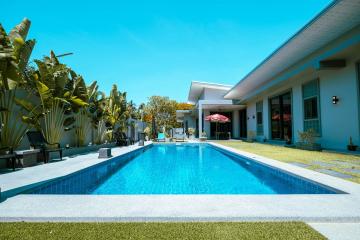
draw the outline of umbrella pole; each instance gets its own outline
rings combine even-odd
[[[216,136],[216,140],[218,140],[218,122],[216,122],[216,134],[215,132]]]

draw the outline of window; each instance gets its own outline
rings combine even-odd
[[[304,102],[304,111],[305,109],[304,116],[305,120],[316,119],[318,118],[318,107],[317,109],[318,102],[318,98],[316,97],[311,97],[313,98],[305,99]]]
[[[312,128],[313,129],[317,132],[320,137],[321,131],[320,119],[319,102],[319,81],[317,80],[313,80],[303,85],[303,96],[304,118],[304,131],[306,131]]]
[[[271,139],[291,141],[292,139],[292,97],[291,92],[287,92],[280,95],[273,97],[269,99],[270,115]]]
[[[257,130],[257,134],[258,136],[262,136],[263,134],[263,102],[261,101],[256,103],[256,120]]]

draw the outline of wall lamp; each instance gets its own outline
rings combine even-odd
[[[332,98],[332,102],[333,104],[337,104],[339,102],[339,98],[337,96],[333,96]]]

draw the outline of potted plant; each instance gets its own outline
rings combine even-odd
[[[321,151],[321,145],[315,142],[318,135],[316,131],[315,130],[311,128],[303,132],[298,131],[300,142],[297,142],[296,145],[297,148],[305,150],[317,151]]]
[[[247,137],[246,142],[254,142],[256,138],[256,135],[255,131],[253,131],[249,130],[247,134]]]
[[[206,132],[202,132],[202,133],[199,139],[201,140],[199,141],[205,142],[207,140],[207,136]]]
[[[145,140],[148,141],[149,139],[149,137],[151,133],[151,129],[148,127],[147,126],[144,130],[145,136]]]
[[[353,144],[352,137],[350,137],[349,140],[349,144],[347,145],[347,149],[350,151],[356,151],[358,146]]]
[[[192,139],[195,137],[193,136],[195,132],[195,129],[193,128],[188,128],[188,131],[187,131],[189,135],[189,138]]]

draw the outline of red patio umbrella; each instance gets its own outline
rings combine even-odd
[[[213,114],[211,115],[210,115],[206,117],[205,118],[206,121],[214,122],[218,122],[223,123],[230,122],[230,119],[227,117],[223,115],[219,114]]]
[[[215,122],[216,124],[216,138],[218,138],[217,133],[217,124],[219,123],[223,123],[230,122],[230,119],[227,117],[223,115],[219,114],[214,114],[210,115],[206,117],[205,118],[206,121]]]

